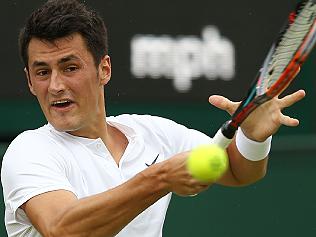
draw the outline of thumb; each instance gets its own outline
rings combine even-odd
[[[228,99],[225,97],[218,95],[213,95],[209,97],[209,103],[218,108],[227,112],[231,115],[234,113],[238,106],[239,106],[240,102],[233,102]]]

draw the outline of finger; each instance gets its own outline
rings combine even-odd
[[[295,127],[293,126],[298,126],[299,124],[299,120],[294,118],[289,117],[291,116],[284,115],[282,114],[280,118],[280,123],[286,126]]]
[[[296,92],[286,96],[281,99],[280,100],[282,109],[283,108],[290,107],[292,105],[301,100],[305,97],[306,94],[304,90],[298,90],[300,91],[296,91]]]
[[[210,186],[211,185],[197,185],[197,186],[189,188],[188,190],[189,190],[188,194],[189,196],[193,196],[197,195],[197,194],[207,190]]]
[[[203,191],[207,190],[211,185],[212,184],[208,184],[206,185],[202,185],[200,186],[200,190]]]
[[[233,114],[237,108],[240,103],[241,102],[233,102],[226,98],[222,96],[218,95],[213,95],[209,97],[209,102],[214,106],[218,108],[226,111],[230,114]]]
[[[209,185],[207,186],[200,186],[198,190],[198,193],[200,193],[205,191],[211,186]]]
[[[191,176],[189,181],[186,182],[186,184],[188,187],[199,188],[206,188],[214,183],[213,181],[202,181],[198,180],[192,176],[190,175]]]

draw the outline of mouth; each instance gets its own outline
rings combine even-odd
[[[62,100],[53,101],[51,104],[51,105],[53,108],[57,108],[61,109],[66,108],[73,104],[74,102],[68,99],[64,99]]]

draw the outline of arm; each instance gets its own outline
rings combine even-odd
[[[305,97],[305,93],[302,89],[292,94],[286,96],[280,99],[276,97],[262,105],[252,112],[246,120],[242,123],[241,128],[246,137],[254,141],[261,142],[265,141],[270,136],[276,133],[281,125],[290,126],[296,126],[300,123],[297,119],[284,115],[281,111],[285,108],[291,106]],[[227,172],[218,182],[218,183],[229,186],[240,186],[250,184],[264,177],[267,168],[268,158],[258,161],[251,161],[246,159],[241,155],[236,146],[236,136],[233,141],[226,150],[229,156],[230,164],[230,168]],[[210,103],[215,106],[226,111],[231,114],[237,109],[239,103],[233,102],[221,96],[212,96],[208,99]]]
[[[71,192],[65,191],[55,191],[42,194],[35,197],[26,202],[22,207],[33,224],[42,235],[51,237],[58,236],[92,236],[97,237],[114,236],[126,225],[145,209],[170,192],[174,192],[180,195],[189,195],[201,192],[206,189],[209,185],[200,183],[193,179],[188,173],[186,169],[186,162],[187,153],[181,153],[165,161],[152,166],[140,173],[130,180],[115,188],[99,194],[79,200]]]
[[[262,160],[258,161],[251,161],[242,156],[238,150],[236,146],[235,137],[233,141],[227,149],[229,160],[229,169],[217,183],[227,186],[243,186],[251,184],[259,180],[265,176],[267,168],[268,161],[268,157]]]

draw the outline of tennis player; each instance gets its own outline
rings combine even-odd
[[[209,144],[213,139],[202,133],[163,118],[146,115],[122,115],[114,117],[106,117],[104,90],[111,77],[111,62],[108,53],[106,28],[103,21],[97,13],[75,0],[51,0],[32,13],[20,34],[19,42],[21,56],[25,65],[25,72],[30,91],[37,98],[48,123],[40,128],[23,132],[10,145],[4,157],[1,173],[1,180],[3,185],[5,206],[5,224],[9,237],[57,237],[78,236],[160,237],[167,209],[172,193],[182,196],[197,194],[207,189],[213,183],[202,183],[193,179],[186,169],[187,152],[199,144]],[[230,161],[230,170],[216,183],[228,186],[241,186],[250,184],[264,177],[266,170],[271,137],[281,125],[294,126],[298,125],[298,120],[281,114],[281,110],[304,98],[304,91],[299,91],[280,99],[276,98],[260,108],[247,119],[237,133],[235,140],[227,149]],[[232,114],[238,104],[220,96],[210,96],[210,103]]]

